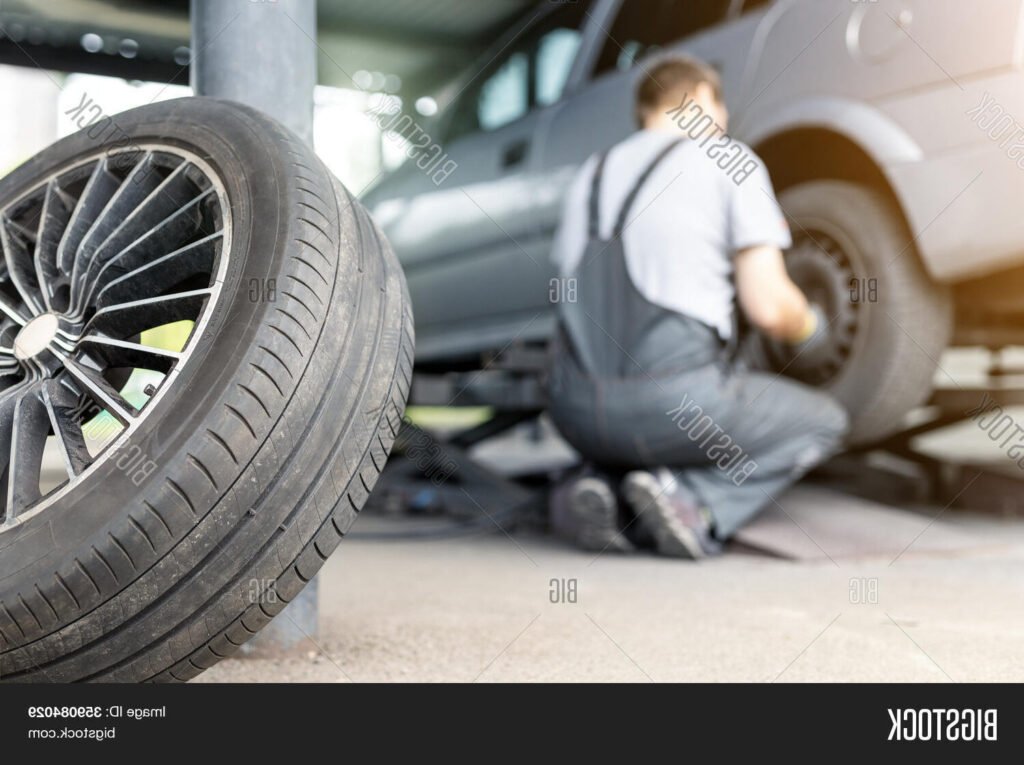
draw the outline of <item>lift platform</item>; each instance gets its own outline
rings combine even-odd
[[[499,463],[479,457],[495,439],[507,438],[514,428],[542,431],[541,416],[545,408],[543,373],[546,355],[543,347],[515,346],[489,361],[481,370],[440,374],[418,374],[413,383],[411,405],[430,407],[486,407],[492,414],[483,423],[462,429],[426,430],[407,421],[373,503],[392,512],[448,517],[457,526],[508,530],[521,524],[545,525],[547,488],[576,464],[571,455],[541,455],[536,459],[503,456]],[[996,353],[983,384],[968,386],[959,384],[937,389],[926,406],[917,412],[908,426],[882,443],[848,451],[812,475],[814,486],[834,492],[833,499],[853,496],[873,505],[863,512],[883,513],[894,504],[966,509],[1016,516],[1024,515],[1024,494],[1020,491],[1024,474],[1014,466],[940,456],[922,449],[920,439],[963,421],[982,404],[991,407],[1024,407],[1024,373],[1002,367]],[[846,509],[853,518],[858,511],[848,500],[829,503]],[[777,538],[770,533],[755,536],[771,541]],[[954,544],[947,538],[938,547]]]

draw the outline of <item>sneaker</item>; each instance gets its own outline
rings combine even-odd
[[[582,549],[595,552],[631,552],[634,546],[620,532],[618,504],[611,484],[603,478],[591,475],[572,479],[556,489],[552,496],[552,524],[561,535],[569,538]]]
[[[695,560],[719,554],[721,550],[721,544],[713,538],[710,518],[707,512],[700,507],[695,497],[682,487],[668,469],[661,469],[655,472],[641,471],[630,472],[623,480],[622,489],[624,497],[636,514],[637,522],[654,540],[657,551],[663,555]]]

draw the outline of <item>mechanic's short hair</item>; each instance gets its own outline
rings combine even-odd
[[[720,103],[723,99],[721,80],[717,71],[711,65],[692,57],[681,55],[674,55],[661,58],[643,67],[643,71],[635,95],[635,113],[638,124],[642,126],[646,115],[670,102],[676,103],[681,102],[687,93],[692,93],[699,84],[706,83],[711,87],[716,98]]]

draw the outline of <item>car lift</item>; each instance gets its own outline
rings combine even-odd
[[[862,455],[869,451],[881,452],[903,460],[917,467],[923,478],[924,498],[931,503],[947,507],[972,508],[1018,516],[1024,513],[1024,501],[1018,499],[1024,475],[1013,468],[1001,467],[989,463],[943,459],[922,452],[914,446],[915,439],[967,420],[985,401],[986,407],[1024,407],[1024,369],[1008,369],[1001,364],[1001,349],[990,349],[990,362],[985,385],[958,385],[936,389],[927,405],[928,418],[890,437],[881,443],[853,453]]]
[[[469,450],[520,425],[536,421],[545,409],[542,380],[546,352],[536,347],[514,346],[488,362],[482,370],[434,375],[418,373],[414,378],[410,405],[450,407],[490,407],[494,417],[464,431],[433,435],[406,420],[392,457],[370,507],[388,505],[392,512],[443,512],[465,524],[470,517],[479,520],[481,528],[509,530],[518,520],[544,521],[546,509],[545,477],[535,473],[515,478],[482,465],[469,454]],[[924,453],[915,446],[916,439],[962,421],[988,396],[992,406],[1024,406],[1024,371],[1002,369],[996,351],[986,384],[937,389],[915,423],[878,444],[846,452],[815,475],[840,484],[841,490],[879,500],[863,476],[877,471],[901,483],[900,490],[917,501],[944,507],[961,507],[1015,515],[1024,513],[1024,501],[1018,499],[1023,476],[983,463],[943,459]],[[451,463],[453,482],[431,480],[407,456],[412,443],[423,449],[426,442],[437,460]],[[869,456],[881,456],[880,464],[868,464]],[[491,518],[480,519],[481,510]]]
[[[495,414],[483,423],[454,433],[440,434],[431,433],[405,419],[390,460],[370,501],[371,509],[386,506],[405,512],[442,511],[471,527],[475,518],[483,528],[508,530],[526,516],[542,518],[546,503],[546,493],[531,483],[529,475],[515,479],[483,465],[468,454],[472,448],[507,433],[517,426],[537,420],[546,407],[542,378],[547,353],[540,348],[515,345],[490,360],[482,370],[442,374],[417,373],[414,377],[409,405],[435,407],[489,407]],[[438,463],[448,464],[451,481],[438,479],[433,474]],[[440,456],[426,464],[411,455],[412,449]]]

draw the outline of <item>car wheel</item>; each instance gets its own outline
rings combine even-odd
[[[96,123],[41,152],[0,182],[0,489],[0,676],[5,680],[187,680],[231,653],[269,622],[307,583],[345,534],[379,475],[400,424],[411,373],[413,337],[403,275],[388,245],[365,212],[299,139],[253,109],[213,99],[188,98],[139,108]]]
[[[855,184],[833,181],[814,181],[787,189],[779,198],[792,230],[794,245],[786,254],[787,270],[811,301],[821,305],[828,320],[829,346],[810,361],[794,358],[792,350],[775,344],[770,353],[776,370],[830,392],[847,408],[851,418],[850,445],[861,445],[876,441],[898,430],[907,412],[926,401],[932,390],[936,366],[950,339],[953,308],[948,290],[934,283],[923,269],[911,235],[898,211],[880,194]]]

